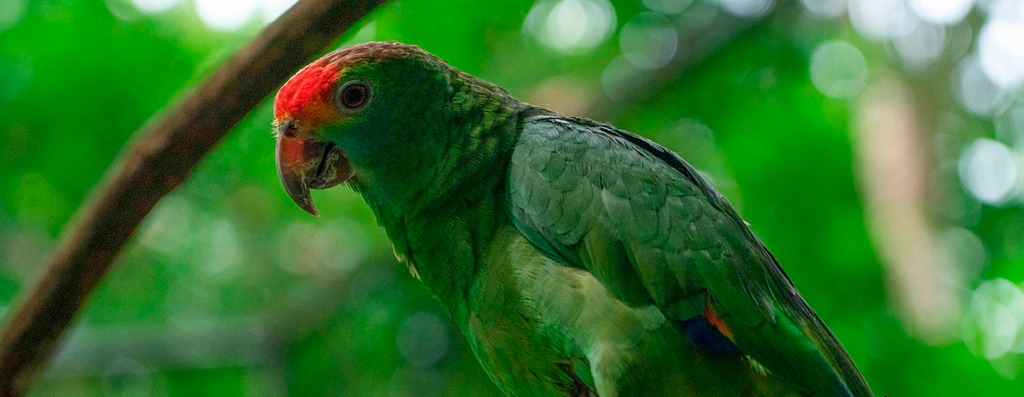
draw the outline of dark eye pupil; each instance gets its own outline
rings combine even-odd
[[[343,90],[341,97],[343,105],[348,108],[353,109],[360,107],[365,104],[367,97],[367,91],[366,87],[360,84],[353,84]]]

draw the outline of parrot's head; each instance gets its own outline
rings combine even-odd
[[[450,86],[447,81],[446,63],[414,46],[377,42],[344,48],[328,54],[297,72],[278,92],[274,104],[277,169],[285,190],[296,204],[313,215],[318,215],[310,194],[310,189],[326,189],[350,180],[363,184],[373,183],[384,170],[391,171],[417,165],[422,162],[423,148],[431,143],[426,126],[438,124],[436,104],[443,103]]]

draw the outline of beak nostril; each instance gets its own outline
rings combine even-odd
[[[291,119],[289,119],[279,124],[278,129],[278,133],[283,136],[289,138],[295,138],[297,131],[297,129],[294,123]]]

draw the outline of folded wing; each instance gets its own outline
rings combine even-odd
[[[869,388],[836,338],[802,299],[776,261],[727,202],[686,163],[674,153],[642,137],[588,120],[546,115],[528,120],[514,152],[508,184],[510,212],[518,229],[546,255],[565,265],[589,270],[619,299],[633,306],[656,304],[669,319],[681,323],[709,313],[741,351],[773,374],[814,396],[871,396]]]

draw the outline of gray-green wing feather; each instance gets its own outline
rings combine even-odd
[[[527,121],[513,155],[509,181],[509,205],[516,227],[545,254],[564,264],[589,270],[621,300],[632,305],[656,304],[671,320],[682,321],[699,315],[707,303],[731,330],[737,347],[771,372],[815,396],[871,396],[865,382],[835,337],[799,296],[779,265],[725,200],[676,154],[639,136],[584,119],[542,115]]]

